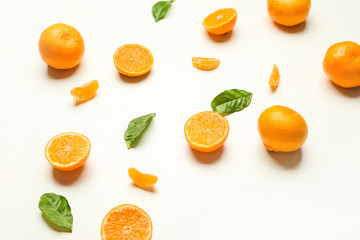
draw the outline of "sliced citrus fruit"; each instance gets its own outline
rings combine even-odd
[[[134,168],[129,167],[131,168],[128,169],[128,174],[129,176],[133,181],[136,186],[143,188],[149,188],[153,187],[158,180],[158,177],[154,175],[150,174],[146,174],[141,172]]]
[[[188,142],[193,149],[203,152],[209,152],[214,151],[222,146],[227,138],[229,131],[229,126],[228,122],[225,117],[217,113],[209,111],[204,111],[206,112],[201,112],[194,115],[186,122],[184,130],[185,132],[185,137]]]
[[[194,57],[193,56],[192,61],[193,66],[201,70],[212,70],[216,68],[217,68],[221,61],[215,58],[208,58],[198,57]]]
[[[127,44],[118,48],[114,54],[113,59],[116,69],[122,74],[131,77],[135,77],[143,75],[149,72],[153,65],[154,61],[153,57],[149,49],[143,46],[136,44]]]
[[[71,90],[71,94],[74,98],[74,101],[77,103],[82,103],[87,101],[91,99],[96,95],[96,91],[98,90],[99,85],[97,80],[93,80],[93,81],[88,82],[79,87],[76,87]]]
[[[276,90],[277,86],[278,87],[280,79],[279,70],[276,64],[274,64],[271,75],[269,80],[269,84],[272,89],[272,90]]]
[[[203,25],[207,31],[213,34],[218,35],[224,34],[232,30],[235,25],[237,18],[237,13],[236,9],[232,8],[223,8],[225,9],[220,9],[209,15],[203,20]]]
[[[116,207],[109,211],[103,220],[101,227],[101,234],[102,240],[150,240],[152,236],[152,223],[150,218],[148,214],[142,209],[134,205],[129,204],[125,204]]]
[[[67,171],[73,170],[83,165],[87,159],[89,155],[91,147],[91,144],[88,138],[81,134],[72,132],[66,132],[57,135],[50,140],[47,144],[45,150],[45,155],[47,159],[53,167],[60,170]]]

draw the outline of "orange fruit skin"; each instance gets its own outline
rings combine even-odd
[[[289,152],[294,151],[300,148],[305,142],[307,138],[308,134],[308,128],[306,123],[303,117],[298,113],[290,108],[283,106],[275,105],[263,111],[258,120],[258,128],[259,134],[266,149],[270,151],[281,152]]]
[[[209,15],[203,20],[202,24],[208,32],[209,32],[216,35],[221,35],[231,31],[234,27],[236,23],[237,19],[237,13],[236,9],[232,8],[223,8],[225,9],[220,9],[214,12]]]
[[[91,147],[91,143],[87,137],[79,133],[70,132],[66,132],[57,135],[52,138],[47,144],[45,148],[45,157],[53,167],[59,170],[64,171],[70,171],[78,168],[82,166],[86,161],[89,155]]]
[[[97,80],[93,80],[82,85],[83,86],[73,88],[70,93],[73,96],[76,103],[82,103],[87,101],[91,99],[95,96],[97,91],[99,87],[98,81]]]
[[[311,6],[311,0],[267,0],[267,6],[268,12],[273,21],[279,24],[286,26],[294,26],[301,23],[305,21],[309,14]]]
[[[143,46],[136,44],[125,44],[117,49],[114,54],[113,59],[116,69],[122,74],[126,76],[132,77],[136,77],[141,76],[149,72],[153,65],[154,59],[152,54],[149,49]]]
[[[153,228],[151,219],[147,213],[142,209],[134,205],[130,204],[124,204],[116,207],[109,211],[107,215],[103,219],[101,227],[101,239],[104,240],[150,240],[152,237]],[[139,234],[136,236],[131,236],[130,234],[135,231]]]
[[[338,85],[345,88],[349,88],[356,87],[360,86],[360,46],[356,43],[349,41],[343,41],[335,44],[329,47],[324,58],[323,63],[323,69],[328,78],[333,82]]]
[[[228,136],[229,130],[229,124],[225,117],[220,114],[210,111],[204,111],[196,114],[189,118],[184,127],[185,137],[190,146],[194,149],[201,152],[210,152],[214,151],[218,149],[223,145],[226,140]]]
[[[276,64],[274,64],[271,75],[269,80],[269,84],[273,91],[276,90],[279,84],[280,78],[279,70]]]
[[[194,57],[193,56],[192,61],[193,66],[201,70],[212,70],[216,68],[217,68],[221,61],[215,58],[208,58],[198,57]]]
[[[57,23],[45,29],[42,33],[39,40],[38,45],[40,55],[44,62],[50,66],[56,69],[69,69],[77,66],[80,62],[84,54],[85,48],[83,39],[79,32],[74,28],[68,25],[60,23]]]
[[[158,177],[154,175],[150,174],[146,174],[141,172],[134,168],[129,168],[128,170],[128,174],[130,178],[131,178],[135,185],[141,188],[150,188],[154,186],[158,180]]]

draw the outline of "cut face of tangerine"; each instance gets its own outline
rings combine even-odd
[[[203,20],[203,25],[207,31],[213,34],[218,35],[224,34],[232,30],[235,25],[237,18],[237,13],[236,9],[232,8],[223,8],[225,9],[220,9],[209,15]]]
[[[77,103],[77,104],[85,102],[91,99],[95,96],[99,86],[97,79],[92,81],[88,82],[79,87],[76,87],[71,90],[71,94],[74,98],[75,103]]]
[[[277,86],[278,87],[280,79],[279,71],[278,67],[274,64],[271,75],[269,80],[269,84],[272,89],[272,90],[276,90]]]
[[[88,138],[81,134],[77,133],[70,132],[66,132],[55,136],[47,144],[45,150],[45,155],[50,164],[57,169],[65,171],[73,170],[83,165],[87,159],[89,155],[91,147],[91,144]]]
[[[129,168],[128,170],[128,174],[129,176],[133,181],[135,185],[141,188],[143,188],[145,189],[153,187],[158,180],[158,177],[154,175],[150,174],[146,174],[141,172],[134,168]]]
[[[135,77],[143,75],[149,72],[153,65],[154,61],[153,57],[149,49],[143,46],[136,44],[127,44],[118,48],[115,53],[113,59],[116,69],[122,74],[131,77]]]
[[[152,231],[153,229],[151,220],[148,214],[142,209],[134,205],[129,204],[125,204],[114,208],[107,214],[103,220],[101,227],[101,234],[102,240],[150,240],[152,236]]]
[[[225,117],[217,113],[209,111],[204,111],[206,112],[201,112],[194,115],[186,122],[184,130],[186,139],[192,148],[199,151],[204,152],[211,152],[216,150],[222,146],[227,138],[229,131],[229,126],[228,122]]]
[[[220,62],[218,59],[214,58],[208,58],[198,57],[194,57],[193,56],[192,61],[193,66],[201,70],[212,70],[216,68],[217,68],[220,63]]]

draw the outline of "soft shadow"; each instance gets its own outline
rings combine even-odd
[[[150,192],[155,193],[156,192],[156,188],[152,187],[148,188],[142,188],[138,186],[133,183],[132,184],[133,186],[140,189]]]
[[[72,75],[77,70],[79,65],[76,66],[70,69],[56,69],[50,66],[48,66],[47,73],[48,71],[48,76],[53,79],[63,79],[68,77]]]
[[[70,232],[70,230],[62,227],[58,226],[50,221],[42,214],[42,217],[43,219],[49,227],[56,231],[61,232]]]
[[[297,167],[301,162],[302,156],[302,150],[300,149],[297,150],[292,152],[274,152],[268,151],[268,154],[273,158],[275,162],[281,166],[286,169],[293,169]]]
[[[149,72],[141,76],[137,77],[129,77],[124,75],[120,73],[119,74],[120,78],[125,82],[130,83],[137,83],[142,81],[146,79],[149,75],[151,71],[149,71]]]
[[[83,166],[81,167],[71,171],[61,171],[57,169],[53,168],[53,176],[55,180],[59,183],[63,185],[72,185],[80,176],[83,171],[85,166]]]
[[[279,24],[275,22],[273,22],[277,28],[285,32],[293,34],[294,33],[299,33],[305,30],[306,26],[306,21],[303,22],[297,25],[293,26],[286,26]]]
[[[360,87],[348,88],[344,88],[340,86],[337,85],[330,80],[329,81],[333,87],[337,89],[337,91],[341,93],[343,95],[347,97],[354,98],[359,97],[360,95]]]
[[[198,151],[193,149],[191,149],[194,155],[198,162],[205,164],[212,164],[216,162],[220,159],[221,155],[222,155],[224,146],[223,146],[218,149],[212,152],[207,153]]]
[[[232,35],[233,30],[229,32],[221,35],[217,35],[207,32],[208,36],[215,42],[224,42],[230,39]]]

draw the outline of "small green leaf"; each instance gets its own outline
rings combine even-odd
[[[167,1],[160,1],[153,5],[152,10],[152,14],[155,21],[156,22],[164,18],[171,5],[171,3],[175,1],[176,0],[171,0]]]
[[[211,106],[214,112],[217,112],[223,114],[228,114],[236,112],[241,110],[249,105],[251,101],[252,97],[252,93],[242,90],[234,89],[230,89],[232,90],[227,90],[221,93],[214,98],[211,104]]]
[[[43,214],[48,220],[56,225],[70,230],[70,234],[72,230],[73,221],[73,217],[71,213],[71,209],[66,198],[60,195],[58,195],[54,193],[46,193],[41,196],[39,203],[39,208],[42,212]]]
[[[126,142],[127,146],[128,150],[129,149],[135,146],[137,142],[140,138],[143,132],[144,132],[151,122],[152,118],[157,115],[155,113],[151,113],[143,116],[138,117],[134,119],[129,122],[128,127],[124,134],[124,138]]]

